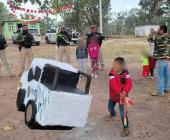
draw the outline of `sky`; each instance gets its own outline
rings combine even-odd
[[[111,0],[111,5],[112,11],[117,12],[128,10],[130,10],[132,8],[137,8],[140,0]]]

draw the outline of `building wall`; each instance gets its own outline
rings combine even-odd
[[[5,38],[10,39],[8,38],[12,38],[13,33],[17,30],[17,25],[16,27],[17,23],[18,22],[5,22],[3,25],[3,36],[4,34]]]
[[[144,26],[139,26],[135,27],[135,35],[138,36],[148,36],[150,33],[150,29],[153,28],[154,28],[155,32],[156,31],[159,29],[159,25],[148,25]]]
[[[30,24],[29,23],[28,28],[33,28],[37,29],[40,34],[41,24],[40,23],[36,23],[34,24]]]
[[[11,39],[15,31],[16,33],[17,30],[17,24],[22,24],[19,22],[12,21],[10,22],[9,20],[8,22],[4,22],[3,27],[3,35],[6,37],[4,38]],[[36,28],[40,34],[41,23],[40,25],[40,23],[36,23],[34,24],[29,24],[28,27],[31,28]]]

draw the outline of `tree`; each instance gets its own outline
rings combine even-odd
[[[5,19],[6,20],[14,19],[14,17],[10,15],[9,14],[7,9],[4,4],[5,3],[0,2],[0,25],[2,25],[2,23]],[[2,26],[0,26],[0,32],[2,32]]]
[[[80,30],[90,26],[93,24],[99,26],[99,0],[24,0],[25,3],[29,1],[33,4],[39,4],[41,9],[50,8],[56,8],[59,6],[65,5],[67,4],[74,3],[74,9],[69,12],[61,12],[60,14],[63,18],[64,23],[69,25],[74,26]],[[109,18],[108,13],[109,15],[110,5],[110,0],[102,0],[103,15],[103,19],[104,25],[108,23]],[[8,0],[11,2],[22,2],[22,0]]]
[[[168,25],[166,24],[170,25],[170,0],[140,0],[140,3],[139,4],[143,10],[149,14],[152,20],[157,20],[157,22],[154,22],[154,23],[162,25]],[[170,28],[169,31],[170,33]]]
[[[142,8],[143,9],[147,12],[148,12],[153,15],[161,16],[165,14],[168,14],[170,11],[170,1],[168,0],[140,0],[140,3],[139,4]]]
[[[1,22],[7,18],[7,15],[8,11],[5,7],[5,6],[1,1],[0,4],[0,22]]]

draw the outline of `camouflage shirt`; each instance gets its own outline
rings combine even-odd
[[[155,40],[154,57],[154,58],[159,59],[170,59],[170,36],[167,34],[166,34],[162,36],[158,35]]]

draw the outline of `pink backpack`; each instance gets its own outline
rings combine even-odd
[[[98,58],[99,56],[99,47],[100,47],[98,43],[89,43],[88,48],[89,57],[92,59],[94,58]]]

